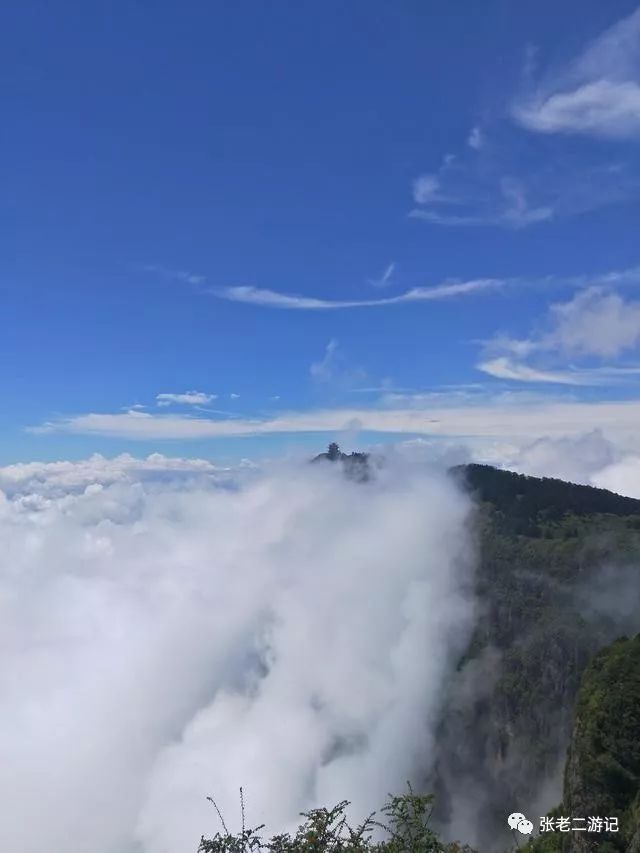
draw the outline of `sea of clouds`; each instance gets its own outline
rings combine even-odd
[[[264,468],[220,469],[206,461],[170,459],[157,455],[145,459],[93,457],[83,462],[35,463],[0,468],[0,800],[0,849],[32,853],[44,849],[80,853],[195,853],[201,834],[212,835],[220,826],[207,796],[214,797],[232,831],[240,827],[238,788],[244,786],[249,824],[266,823],[274,832],[295,827],[300,810],[350,799],[354,820],[381,806],[388,792],[401,792],[416,770],[428,769],[445,683],[468,639],[474,613],[471,593],[473,556],[467,536],[469,503],[442,470],[396,462],[381,469],[372,483],[351,483],[333,466],[280,463]]]
[[[45,838],[48,849],[76,853],[195,853],[201,834],[212,835],[221,826],[207,796],[214,797],[232,831],[240,827],[239,788],[244,787],[249,824],[266,823],[269,831],[293,830],[300,811],[349,799],[352,820],[359,820],[432,765],[434,733],[450,676],[474,626],[473,553],[469,538],[470,503],[446,474],[447,467],[475,459],[537,476],[556,476],[640,497],[640,456],[594,430],[579,437],[541,440],[525,446],[497,444],[480,448],[419,439],[384,449],[385,461],[370,484],[349,481],[337,466],[284,462],[222,468],[204,460],[153,456],[21,464],[0,468],[0,711],[0,849],[39,853]]]

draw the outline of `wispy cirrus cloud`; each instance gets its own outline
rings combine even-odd
[[[471,147],[460,156],[447,155],[441,165],[435,172],[424,174],[415,180],[412,187],[414,206],[409,212],[408,217],[441,226],[462,227],[499,227],[517,230],[538,224],[568,218],[605,206],[622,202],[640,193],[640,173],[634,161],[620,156],[599,152],[590,158],[577,160],[571,152],[541,152],[538,157],[529,145],[521,149],[520,143],[511,136],[508,143],[484,145],[479,149]]]
[[[218,298],[250,305],[286,310],[338,310],[389,306],[401,304],[446,300],[483,293],[498,292],[503,289],[516,287],[569,287],[578,289],[592,285],[610,286],[614,285],[625,286],[640,283],[640,266],[602,273],[584,274],[572,276],[549,276],[537,278],[523,276],[511,278],[485,277],[464,281],[449,281],[430,287],[416,287],[394,296],[360,300],[333,300],[303,295],[289,294],[251,286],[239,286],[207,290],[206,292]]]
[[[332,378],[335,370],[338,348],[338,341],[332,338],[326,346],[324,355],[320,361],[312,363],[310,369],[311,376],[314,380],[326,382]]]
[[[616,140],[640,138],[640,7],[633,14],[619,21],[599,36],[577,57],[559,73],[550,74],[531,90],[521,95],[512,105],[512,117],[522,126],[531,131],[546,134],[578,134]]]
[[[368,279],[368,283],[373,286],[379,288],[383,288],[389,286],[393,281],[397,266],[395,262],[390,262],[383,272],[378,278]]]
[[[396,296],[375,299],[353,300],[334,300],[298,295],[288,294],[252,286],[235,286],[206,291],[219,298],[235,302],[287,310],[336,310],[394,305],[398,304],[444,300],[469,295],[480,292],[499,289],[508,283],[506,279],[492,278],[485,278],[466,281],[452,281],[429,287],[416,287]]]
[[[413,208],[408,216],[434,225],[457,227],[488,226],[518,229],[574,216],[635,197],[640,193],[640,170],[635,159],[619,146],[598,146],[589,151],[570,151],[559,141],[542,143],[536,136],[552,137],[573,134],[588,136],[609,142],[640,139],[640,8],[600,35],[571,62],[541,76],[539,54],[529,45],[518,96],[505,93],[506,109],[488,116],[471,130],[462,149],[456,154],[447,153],[440,165],[421,174],[412,183]]]
[[[367,373],[363,368],[351,365],[339,345],[337,339],[331,339],[326,346],[322,359],[312,363],[310,367],[310,374],[314,382],[329,386],[334,389],[349,390],[367,381]]]
[[[413,183],[413,198],[416,205],[409,213],[409,217],[444,226],[499,226],[517,229],[554,218],[553,205],[532,203],[525,181],[513,175],[480,169],[474,159],[465,161],[448,154],[437,172],[419,176]],[[477,127],[467,143],[477,152],[482,146],[480,132]]]
[[[580,368],[572,367],[562,370],[548,370],[534,367],[526,363],[517,361],[506,355],[478,363],[477,369],[496,378],[521,382],[538,383],[549,383],[573,386],[605,386],[618,383],[640,375],[640,367],[608,367]]]

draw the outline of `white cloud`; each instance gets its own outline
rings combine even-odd
[[[410,211],[409,216],[442,226],[499,226],[517,229],[536,223],[552,219],[554,215],[554,207],[549,204],[531,204],[528,191],[523,180],[514,176],[483,171],[479,172],[476,164],[463,164],[456,159],[446,158],[437,175],[424,175],[414,182],[413,194],[414,200],[420,206]]]
[[[35,428],[38,433],[66,432],[74,434],[97,435],[141,440],[198,439],[254,435],[318,432],[339,432],[358,422],[361,431],[467,437],[504,438],[516,437],[534,440],[542,435],[559,436],[581,433],[586,422],[610,435],[636,435],[640,416],[640,400],[567,401],[547,400],[537,396],[529,403],[517,398],[512,402],[487,400],[471,405],[427,405],[423,408],[400,408],[366,409],[354,408],[322,409],[304,412],[285,412],[269,419],[253,419],[219,420],[134,413],[105,414],[91,413],[54,421]]]
[[[554,477],[581,484],[592,484],[592,477],[613,464],[618,456],[613,444],[605,438],[601,431],[593,430],[587,433],[570,437],[552,438],[544,437],[520,448],[513,454],[507,454],[503,464],[510,469],[533,476],[546,477]]]
[[[513,119],[524,130],[544,134],[578,134],[620,140],[640,138],[640,9],[608,30],[583,51],[572,63],[534,82],[533,50],[527,49],[521,94],[511,104],[508,115],[493,116],[491,145],[486,145],[481,126],[473,126],[459,155],[447,155],[441,163],[412,182],[412,194],[415,205],[409,216],[438,226],[461,227],[491,226],[519,229],[580,214],[638,196],[640,173],[635,159],[623,149],[592,148],[588,151],[569,151],[565,146],[533,145],[529,133],[513,133]]]
[[[248,820],[280,830],[298,822],[299,811],[349,798],[358,819],[385,800],[388,790],[401,791],[418,766],[428,770],[445,683],[468,637],[473,612],[465,591],[470,578],[466,501],[440,476],[399,476],[390,470],[375,484],[362,487],[321,466],[305,466],[304,471],[274,470],[237,489],[222,489],[209,482],[186,489],[129,480],[62,495],[37,508],[32,494],[0,502],[0,597],[2,706],[0,788],[3,806],[0,849],[32,853],[42,850],[42,826],[51,850],[72,853],[99,853],[194,853],[202,833],[213,834],[217,821],[206,795],[215,797],[232,831],[239,829],[238,787],[244,785]],[[59,489],[58,471],[41,467],[41,491],[50,496]],[[72,482],[82,481],[96,460],[84,463]],[[417,647],[430,650],[426,656],[409,653]]]
[[[182,405],[204,405],[216,399],[217,395],[194,391],[189,391],[182,393],[161,393],[156,396],[157,406],[168,406],[173,404]]]
[[[591,476],[591,484],[598,487],[608,489],[617,493],[640,499],[640,455],[630,454],[595,472]]]
[[[539,223],[571,217],[609,205],[626,201],[636,196],[640,187],[640,174],[633,160],[598,156],[581,160],[570,155],[535,159],[493,146],[492,154],[483,156],[489,163],[476,163],[477,155],[469,162],[459,164],[456,172],[449,170],[441,179],[447,195],[410,210],[409,217],[444,226],[491,226],[518,229]],[[511,164],[508,172],[505,163]]]
[[[389,458],[402,457],[410,465],[430,464],[448,468],[455,465],[478,462],[536,477],[552,477],[571,482],[604,488],[623,495],[640,499],[640,440],[618,441],[607,438],[598,428],[568,436],[543,436],[531,441],[454,441],[420,438],[403,441],[396,444],[379,446],[377,450]]]
[[[595,429],[572,437],[540,438],[530,444],[516,448],[504,448],[491,459],[493,464],[533,476],[558,478],[573,482],[607,489],[623,495],[640,499],[640,442],[626,447],[607,439],[600,430]]]
[[[478,226],[503,226],[516,229],[536,223],[545,221],[553,218],[553,209],[549,207],[529,208],[515,208],[507,207],[497,212],[492,212],[473,214],[452,214],[439,211],[424,209],[414,209],[409,214],[411,218],[419,219],[436,225],[457,227]]]
[[[78,462],[71,461],[18,463],[0,468],[0,490],[10,496],[36,494],[49,498],[56,498],[69,494],[82,491],[97,484],[105,486],[117,483],[182,482],[192,483],[197,480],[208,482],[224,482],[228,477],[232,469],[218,466],[207,460],[202,459],[167,457],[155,452],[142,460],[125,453],[110,459],[98,454]]]
[[[376,299],[358,300],[330,300],[312,297],[285,294],[249,286],[238,286],[209,291],[213,295],[227,300],[273,308],[296,310],[336,310],[354,308],[386,306],[407,303],[445,300],[488,290],[494,290],[503,287],[508,282],[498,279],[478,279],[461,282],[447,282],[431,287],[417,287],[396,296]]]
[[[539,370],[523,363],[518,362],[506,356],[502,356],[479,363],[477,369],[499,379],[533,382],[544,382],[574,385],[581,385],[585,384],[580,375],[565,371],[551,371]]]
[[[527,129],[543,133],[583,134],[612,139],[628,139],[640,137],[640,8],[630,16],[620,21],[592,42],[578,58],[560,74],[542,83],[537,90],[516,102],[513,107],[514,118]]]
[[[239,399],[240,395],[236,393],[232,393],[228,396],[230,396],[230,399]]]
[[[477,369],[499,379],[536,383],[549,383],[573,386],[601,386],[624,381],[640,374],[640,367],[618,368],[614,367],[602,368],[571,368],[564,370],[550,370],[538,369],[525,363],[515,361],[507,356],[502,356],[479,363]]]
[[[367,381],[367,374],[363,368],[351,366],[345,355],[341,350],[337,340],[331,338],[326,347],[323,357],[320,361],[312,363],[310,369],[310,375],[315,382],[330,386],[335,389],[347,390]]]
[[[594,355],[602,357],[614,357],[629,349],[636,349],[640,341],[640,301],[627,300],[616,293],[606,291],[598,287],[592,287],[578,294],[569,302],[552,306],[552,312],[555,322],[555,329],[548,338],[541,342],[542,346],[556,346],[566,353],[584,355]]]
[[[485,345],[486,352],[495,356],[479,362],[476,368],[497,378],[529,382],[545,382],[572,385],[601,385],[622,382],[640,374],[640,368],[636,365],[605,364],[600,366],[574,367],[555,369],[515,360],[511,357],[528,358],[541,354],[559,361],[568,357],[614,359],[627,350],[636,350],[640,344],[640,301],[629,300],[600,286],[592,286],[578,293],[567,302],[552,305],[549,310],[549,330],[529,339],[517,340],[500,335]]]
[[[398,295],[375,299],[355,300],[334,300],[282,293],[250,286],[229,287],[206,292],[219,298],[242,303],[285,310],[338,310],[371,307],[381,307],[407,303],[452,299],[477,293],[497,291],[510,287],[537,287],[554,285],[581,288],[592,284],[613,285],[637,284],[640,279],[640,266],[600,274],[580,275],[570,277],[548,276],[536,279],[523,277],[510,279],[489,277],[461,281],[451,280],[431,287],[416,287]],[[514,218],[527,216],[526,212],[517,213],[510,214]]]
[[[110,436],[118,436],[136,439],[152,438],[159,439],[189,438],[193,439],[219,436],[248,435],[259,429],[261,420],[218,420],[182,415],[160,415],[131,411],[126,413],[110,414],[93,413],[75,416],[61,421],[47,423],[41,426],[28,428],[30,432],[41,434],[60,430],[80,434],[92,434]]]
[[[518,120],[529,129],[544,133],[578,133],[615,138],[640,137],[640,84],[631,81],[618,83],[600,80],[582,86],[571,92],[551,94],[547,99],[522,106],[516,113]]]
[[[325,382],[331,380],[333,377],[338,350],[338,341],[332,338],[326,346],[323,358],[318,362],[311,363],[310,372],[313,379]]]
[[[376,279],[370,279],[369,282],[372,286],[380,288],[385,287],[391,284],[396,270],[396,263],[392,261],[385,269],[381,276]]]
[[[606,437],[600,429],[582,430],[571,435],[557,436],[542,435],[532,441],[474,440],[459,441],[429,438],[419,438],[378,446],[377,450],[387,458],[404,458],[409,465],[431,464],[448,468],[455,465],[478,462],[532,476],[560,478],[566,481],[608,489],[617,493],[640,499],[640,441],[637,436],[624,441]]]

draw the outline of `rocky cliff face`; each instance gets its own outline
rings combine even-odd
[[[424,782],[436,794],[438,826],[448,835],[462,838],[484,852],[512,849],[514,840],[506,825],[506,815],[515,810],[541,816],[562,797],[562,776],[571,735],[576,699],[583,674],[593,654],[622,633],[640,631],[640,502],[596,490],[552,480],[529,478],[479,466],[469,466],[459,471],[478,499],[476,534],[480,557],[476,588],[480,609],[476,633],[449,689],[438,740],[438,759],[435,775]]]

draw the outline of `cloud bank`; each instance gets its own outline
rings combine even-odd
[[[256,435],[310,433],[337,433],[355,428],[370,432],[425,435],[466,438],[536,439],[542,435],[569,436],[583,432],[585,423],[619,439],[637,437],[637,425],[640,420],[640,399],[584,401],[547,399],[540,396],[522,400],[516,397],[455,406],[438,403],[402,408],[343,408],[288,412],[266,419],[252,419],[216,420],[204,417],[166,416],[135,412],[119,413],[89,413],[47,423],[32,430],[39,433],[69,433],[143,440],[186,440]]]
[[[216,832],[217,819],[205,796],[215,796],[232,830],[239,825],[237,787],[245,786],[249,819],[279,828],[295,823],[301,809],[350,797],[358,814],[378,806],[389,790],[401,789],[418,764],[428,766],[443,681],[465,641],[472,614],[467,591],[471,563],[464,533],[468,506],[450,481],[389,470],[381,481],[364,486],[344,481],[334,469],[277,470],[220,484],[218,471],[204,461],[118,458],[113,463],[96,456],[83,463],[34,464],[1,469],[0,528],[0,675],[3,686],[0,726],[1,849],[33,853],[41,849],[43,828],[52,851],[104,853],[194,853],[201,834]]]

